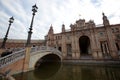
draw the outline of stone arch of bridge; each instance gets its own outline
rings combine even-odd
[[[36,69],[43,65],[47,65],[61,62],[61,60],[59,56],[55,54],[50,54],[46,55],[40,58],[35,64],[34,68]]]
[[[57,53],[50,52],[46,52],[42,53],[38,52],[36,54],[32,55],[31,54],[29,65],[29,69],[33,70],[33,69],[37,68],[40,64],[40,63],[49,61],[47,62],[53,62],[53,61],[57,62],[61,62],[62,60],[62,55],[61,55]]]

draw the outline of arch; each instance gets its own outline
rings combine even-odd
[[[79,44],[80,54],[83,55],[88,55],[90,50],[90,40],[88,36],[81,36],[79,39]]]
[[[59,62],[61,61],[60,57],[58,55],[54,54],[48,54],[44,56],[39,59],[38,60],[35,64],[34,68],[35,66],[35,68],[39,68],[41,65],[54,63]]]
[[[39,51],[37,51],[37,52],[30,56],[29,67],[30,71],[31,70],[35,69],[36,63],[40,61],[41,60],[46,59],[44,57],[52,55],[51,57],[54,56],[52,57],[56,56],[56,59],[57,57],[60,62],[62,61],[62,55],[58,54],[60,53],[50,52],[42,52],[42,53]]]

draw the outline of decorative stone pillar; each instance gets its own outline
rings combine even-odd
[[[103,54],[102,54],[100,42],[98,38],[97,31],[95,34],[96,43],[97,49],[98,58],[96,59],[103,59]]]
[[[23,68],[23,72],[24,72],[28,71],[29,67],[30,55],[31,47],[26,47],[25,58],[24,59]]]
[[[79,44],[79,37],[78,39],[75,35],[75,44],[76,48],[75,46],[76,50],[75,48],[76,52],[76,59],[80,59],[80,55]]]
[[[92,55],[94,59],[97,59],[98,57],[97,51],[97,47],[95,37],[94,33],[91,33],[91,43]]]
[[[103,55],[100,49],[96,50],[98,51],[98,59],[103,59]]]
[[[107,26],[105,27],[108,40],[108,44],[110,48],[110,53],[112,57],[112,58],[117,59],[118,57],[116,44],[115,46],[115,40],[113,39],[112,32],[110,26]]]
[[[64,60],[67,56],[66,46],[66,42],[65,33],[63,33],[62,36],[62,54]]]
[[[75,36],[73,31],[72,34],[72,59],[76,59],[76,55],[75,50],[76,52],[75,47],[76,47],[75,44]]]
[[[93,32],[91,34],[91,42],[92,46],[91,44],[93,58],[96,59],[103,59],[103,57],[100,47],[100,42],[98,40],[98,36],[94,29],[93,28]]]

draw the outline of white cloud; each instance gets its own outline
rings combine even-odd
[[[69,25],[72,23],[73,25],[77,19],[82,18],[86,19],[86,21],[89,21],[90,19],[94,20],[96,24],[102,24],[102,12],[105,12],[106,15],[110,21],[111,24],[115,24],[120,22],[120,0],[24,0],[15,0],[17,1],[11,0],[1,0],[0,3],[1,10],[0,15],[1,19],[0,20],[0,29],[4,29],[5,30],[0,30],[1,32],[0,38],[3,38],[4,34],[5,36],[6,28],[2,27],[8,25],[8,19],[13,15],[15,18],[14,24],[13,22],[9,35],[9,38],[20,39],[26,39],[28,34],[28,32],[30,25],[32,16],[32,12],[31,10],[33,5],[36,3],[38,7],[38,12],[36,13],[33,25],[33,30],[32,39],[44,39],[44,37],[48,32],[49,28],[52,23],[54,30],[55,33],[61,32],[61,25],[64,23],[66,27],[66,29],[69,29]],[[79,16],[80,15],[82,16]]]

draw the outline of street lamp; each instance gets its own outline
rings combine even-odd
[[[7,30],[6,34],[2,43],[1,48],[5,48],[5,46],[7,39],[10,28],[12,22],[13,24],[14,18],[12,16],[9,20],[9,26]]]
[[[27,40],[26,47],[30,46],[31,39],[32,29],[33,22],[35,14],[37,12],[38,6],[37,8],[36,4],[32,6],[32,8],[33,14],[31,15],[33,15],[32,18],[31,24],[28,32],[28,36]]]

